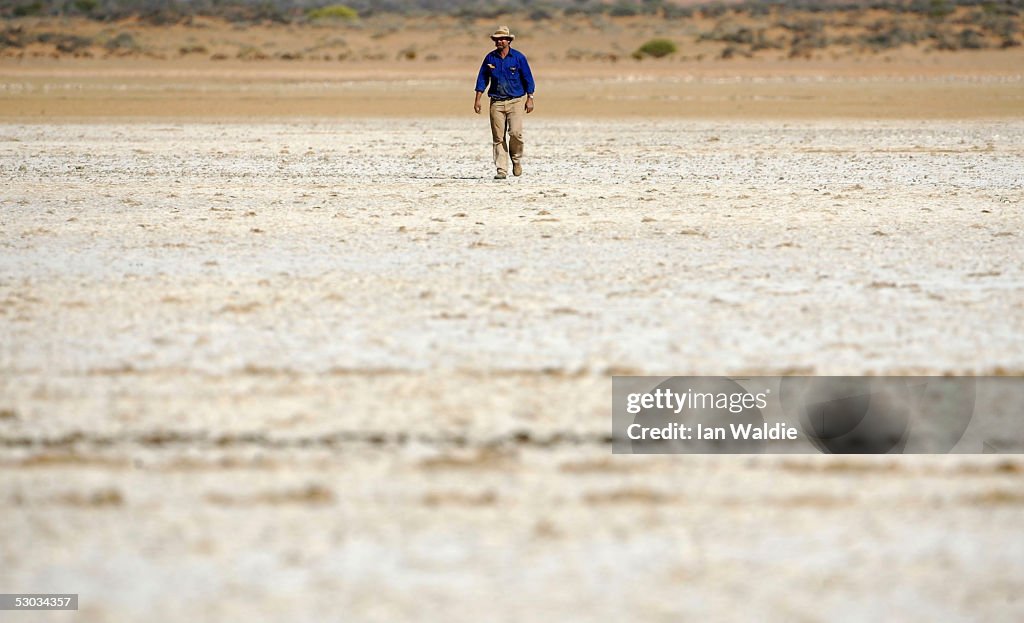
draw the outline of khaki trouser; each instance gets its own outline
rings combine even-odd
[[[524,97],[505,100],[491,100],[489,110],[493,147],[493,158],[498,174],[503,175],[507,174],[509,155],[513,164],[520,162],[523,150],[522,118],[525,113],[525,106]],[[508,130],[508,144],[505,139],[506,126]]]

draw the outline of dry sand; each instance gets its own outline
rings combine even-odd
[[[861,373],[1024,372],[1024,173],[1024,121],[1008,113],[929,115],[890,120],[757,115],[748,120],[530,116],[524,178],[492,182],[485,123],[480,117],[302,118],[197,122],[146,103],[144,119],[69,120],[52,92],[41,124],[8,96],[0,105],[0,384],[0,586],[8,592],[79,592],[86,621],[495,619],[1020,620],[1024,613],[1024,461],[1002,457],[611,457],[608,443],[610,374]]]
[[[674,118],[754,120],[759,119],[1020,119],[1024,106],[1024,52],[1012,51],[928,56],[910,50],[892,62],[857,59],[783,62],[769,59],[739,59],[727,62],[633,62],[607,63],[532,61],[538,82],[536,115],[546,117],[634,119]],[[235,61],[124,59],[30,59],[0,63],[0,119],[26,121],[119,119],[276,120],[300,117],[346,119],[354,117],[461,117],[470,112],[476,73],[486,48],[478,48],[473,58],[448,63]]]

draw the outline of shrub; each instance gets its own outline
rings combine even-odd
[[[1018,23],[1011,17],[999,15],[986,14],[976,21],[976,24],[985,30],[1004,39],[1012,39],[1018,30]]]
[[[8,27],[8,28],[0,32],[0,50],[1,50],[7,47],[18,48],[23,48],[26,44],[26,38],[23,29],[19,27],[18,28]]]
[[[769,40],[764,29],[758,29],[756,35],[755,39],[751,47],[751,51],[758,51],[768,49],[780,49],[784,47],[782,41],[778,39]]]
[[[933,35],[932,38],[935,42],[934,46],[936,50],[947,51],[955,51],[959,49],[959,44],[955,36],[946,32],[940,32]]]
[[[455,11],[454,15],[466,19],[482,19],[493,20],[502,18],[513,12],[520,10],[520,7],[504,4],[495,4],[493,5],[482,5],[464,6]]]
[[[754,41],[754,34],[749,28],[739,28],[735,30],[724,34],[722,40],[733,43],[744,44],[752,44]]]
[[[24,17],[36,15],[42,12],[43,6],[39,0],[36,0],[35,2],[19,5],[12,10],[15,17]]]
[[[592,4],[584,2],[575,6],[566,7],[563,11],[564,16],[581,15],[592,16],[601,15],[605,8],[602,4]]]
[[[57,50],[62,53],[69,54],[74,54],[88,48],[93,43],[90,38],[73,35],[59,35],[54,42]]]
[[[135,51],[139,48],[131,34],[123,32],[108,41],[103,45],[106,49],[112,52],[118,51],[122,52]]]
[[[766,17],[770,15],[773,9],[773,5],[768,3],[751,3],[753,4],[748,4],[743,7],[751,17]]]
[[[673,4],[667,4],[662,7],[663,16],[667,19],[682,19],[691,18],[694,13],[694,9],[690,7],[685,7]]]
[[[930,0],[930,1],[927,11],[928,16],[933,19],[942,19],[953,13],[954,9],[946,0]]]
[[[730,9],[720,2],[716,2],[715,4],[705,5],[701,7],[701,13],[706,18],[719,18],[726,14]]]
[[[634,56],[648,56],[656,58],[661,58],[677,52],[677,47],[671,40],[665,39],[652,39],[643,44],[636,52]]]
[[[907,28],[907,23],[894,20],[884,25],[880,22],[872,26],[869,33],[862,36],[861,40],[868,46],[876,51],[894,48],[907,44],[914,46],[924,37],[926,33]],[[937,34],[933,31],[929,36],[937,39]]]
[[[99,3],[98,0],[75,0],[73,4],[74,8],[78,11],[82,13],[89,13],[98,7]]]
[[[261,49],[253,46],[244,46],[237,52],[236,57],[241,60],[251,61],[258,60],[264,60],[270,58],[269,54],[264,53]],[[199,46],[200,49],[205,50],[202,46]]]
[[[337,4],[309,10],[307,13],[308,18],[312,20],[317,20],[321,19],[345,21],[353,21],[359,18],[358,12],[350,7],[342,4]]]
[[[976,30],[970,29],[963,29],[959,35],[959,43],[961,48],[968,49],[981,49],[987,47],[987,44],[982,34]]]
[[[640,9],[635,5],[621,2],[612,6],[608,10],[608,14],[613,17],[628,17],[637,15],[640,13]]]
[[[535,22],[540,21],[546,21],[551,19],[555,16],[554,11],[550,8],[542,5],[534,8],[528,15],[528,19]]]

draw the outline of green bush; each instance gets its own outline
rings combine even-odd
[[[677,47],[673,42],[667,39],[652,39],[643,44],[636,52],[634,56],[648,56],[656,58],[661,58],[677,52]]]
[[[307,14],[308,18],[312,20],[326,19],[333,20],[353,21],[358,19],[358,12],[350,7],[345,5],[337,4],[309,10]]]
[[[528,14],[528,19],[535,22],[546,21],[554,18],[557,12],[551,7],[544,4],[541,4],[534,7]]]
[[[940,20],[948,16],[954,12],[954,8],[945,0],[930,0],[927,13],[930,18]]]
[[[694,9],[690,7],[685,7],[673,4],[667,4],[662,7],[662,13],[665,19],[684,19],[693,17],[694,13]]]
[[[640,9],[635,5],[623,2],[610,6],[607,10],[609,16],[614,17],[629,17],[638,15],[640,13]]]
[[[77,11],[84,13],[88,13],[92,11],[97,8],[99,4],[97,0],[75,0],[73,5]]]
[[[36,15],[41,13],[43,9],[43,6],[41,2],[37,0],[37,1],[27,4],[18,5],[13,10],[14,17],[24,17]]]
[[[720,2],[715,2],[717,3],[704,5],[701,8],[702,15],[706,18],[719,18],[726,14],[730,9]]]

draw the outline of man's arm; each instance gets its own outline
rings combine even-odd
[[[521,77],[527,96],[525,108],[527,113],[531,113],[534,108],[534,100],[535,82],[526,56],[522,54],[521,63]]]
[[[481,106],[480,102],[483,91],[487,88],[488,83],[487,58],[485,57],[481,65],[477,78],[475,90],[474,111],[479,115],[481,111]]]

